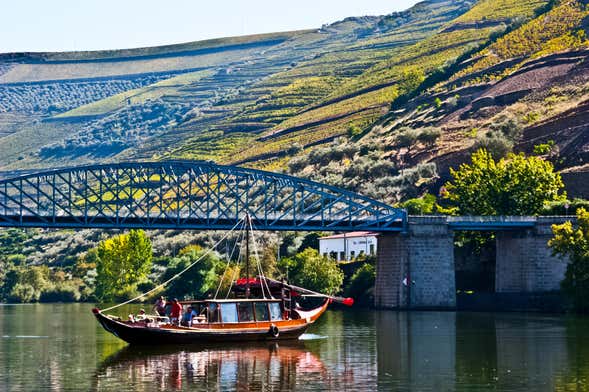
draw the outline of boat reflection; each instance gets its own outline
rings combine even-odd
[[[161,348],[152,348],[128,346],[106,359],[99,368],[95,380],[96,390],[109,389],[117,384],[121,390],[128,389],[137,391],[150,390],[240,390],[250,391],[265,390],[296,390],[300,386],[309,383],[321,383],[326,377],[327,370],[320,359],[306,349],[302,342],[230,346],[196,346]]]

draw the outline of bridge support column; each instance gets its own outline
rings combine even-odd
[[[384,234],[379,237],[378,248],[375,291],[375,306],[383,308],[454,308],[456,303],[453,234],[449,229],[445,217],[410,217],[407,233],[399,234]]]
[[[520,231],[505,231],[496,233],[496,278],[495,291],[502,293],[558,291],[560,287],[560,283],[564,277],[568,260],[553,256],[547,245],[548,240],[552,237],[551,224],[556,223],[563,223],[561,218],[538,217],[534,228]]]

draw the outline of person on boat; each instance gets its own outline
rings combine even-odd
[[[160,296],[156,302],[153,308],[159,316],[165,316],[166,314],[166,302],[164,296]]]
[[[146,319],[146,313],[144,309],[140,309],[140,310],[136,317],[135,316],[135,321],[141,321]]]
[[[191,306],[188,306],[186,312],[183,314],[182,319],[182,325],[190,327],[192,323],[193,314],[193,310]]]
[[[179,303],[178,299],[174,298],[172,302],[171,311],[170,313],[171,323],[177,325],[180,323],[180,318],[182,314],[183,310],[183,306]]]

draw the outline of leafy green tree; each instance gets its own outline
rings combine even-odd
[[[320,256],[317,249],[308,248],[290,258],[285,258],[281,260],[282,270],[286,270],[286,266],[290,272],[289,275],[291,282],[302,287],[322,293],[333,295],[340,291],[343,282],[344,274],[338,266],[336,261],[325,257]]]
[[[47,266],[29,266],[25,267],[19,266],[10,268],[6,273],[2,290],[3,297],[7,299],[11,302],[34,302],[38,301],[42,293],[51,287],[49,280],[49,270]]]
[[[96,273],[96,297],[101,301],[111,301],[118,297],[132,295],[138,283],[145,279],[151,268],[152,260],[152,249],[151,242],[143,230],[132,230],[127,234],[122,234],[102,241],[97,248]]]
[[[401,207],[405,208],[410,215],[426,215],[433,214],[436,204],[436,197],[428,193],[419,198],[414,198],[407,200],[401,204]]]
[[[375,284],[376,270],[374,266],[370,263],[366,262],[351,276],[350,281],[345,290],[346,295],[351,297],[358,301],[358,303],[369,304],[373,304],[373,289]]]
[[[559,193],[564,186],[560,175],[555,172],[552,164],[538,157],[527,157],[522,154],[511,154],[497,162],[493,158],[485,149],[480,149],[472,155],[472,164],[462,164],[458,170],[450,169],[452,180],[446,183],[444,194],[459,210],[462,214],[485,215],[533,215],[538,213],[546,202],[563,200],[567,197],[565,193]]]
[[[216,290],[224,265],[218,254],[214,252],[210,252],[192,267],[185,272],[180,278],[176,279],[169,284],[166,290],[166,294],[172,298],[203,298],[207,294]],[[197,247],[189,246],[179,252],[180,256],[170,259],[167,269],[160,279],[162,281],[166,281],[182,271],[201,257],[202,257],[205,251]]]
[[[589,312],[589,212],[583,208],[577,209],[578,226],[575,228],[570,220],[562,224],[552,226],[554,237],[547,243],[552,249],[554,254],[568,257],[569,261],[562,285],[563,291],[569,295],[572,299],[576,310],[584,313]]]

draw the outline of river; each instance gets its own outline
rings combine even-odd
[[[589,389],[589,317],[511,313],[403,312],[359,310],[330,310],[298,341],[289,343],[172,347],[159,349],[130,347],[104,331],[92,317],[90,304],[0,305],[0,391],[72,390],[125,391],[184,390],[313,391],[334,390],[339,391],[392,390],[407,391],[499,390],[512,391],[580,391]]]

